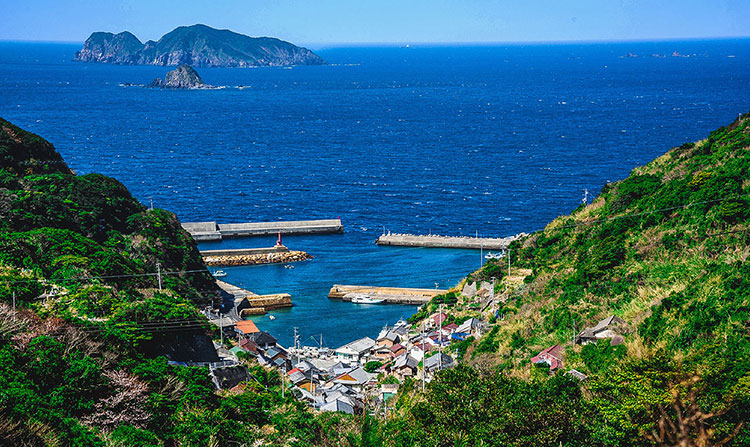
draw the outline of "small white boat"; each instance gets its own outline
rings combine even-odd
[[[275,320],[276,318],[275,316],[271,315],[269,315],[269,319],[271,320]]]
[[[485,254],[484,258],[488,260],[493,259],[502,259],[500,258],[504,257],[505,253],[506,252],[502,251],[498,253],[493,253],[489,252],[486,254]]]
[[[218,270],[212,273],[212,276],[217,277],[226,277],[227,275],[228,274],[224,271],[222,270]]]
[[[373,298],[368,295],[355,293],[350,296],[346,296],[351,298],[351,302],[357,304],[378,304],[382,303],[386,300],[382,298]]]

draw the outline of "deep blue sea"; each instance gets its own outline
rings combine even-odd
[[[170,70],[166,67],[97,65],[70,62],[79,44],[0,43],[0,116],[51,141],[77,173],[99,172],[120,179],[140,201],[173,211],[184,221],[213,220],[221,223],[342,217],[347,233],[339,235],[284,238],[286,246],[310,252],[315,258],[288,270],[280,266],[228,268],[228,281],[258,293],[291,292],[295,308],[274,313],[276,321],[257,316],[257,324],[290,345],[295,325],[306,343],[323,334],[324,344],[334,347],[364,335],[375,336],[382,326],[414,313],[414,306],[365,306],[329,301],[325,296],[333,283],[448,288],[481,264],[479,252],[464,250],[377,247],[372,243],[382,231],[500,236],[542,228],[548,221],[577,207],[586,188],[595,195],[607,181],[617,180],[676,145],[701,138],[750,109],[750,40],[736,40],[474,46],[351,47],[318,49],[330,65],[313,67],[239,69],[203,68],[198,71],[207,83],[228,88],[198,91],[167,91],[120,86],[124,83],[146,84]],[[269,246],[274,238],[225,240],[221,247]]]

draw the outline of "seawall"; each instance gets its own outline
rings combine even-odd
[[[325,234],[342,233],[344,229],[340,219],[322,219],[318,220],[262,222],[218,224],[214,222],[185,222],[181,225],[197,241],[219,241],[225,238],[248,237],[274,235],[280,233],[284,235],[311,234]]]
[[[367,295],[373,298],[384,299],[384,303],[395,304],[422,304],[430,301],[434,296],[447,293],[447,290],[437,289],[409,288],[342,285],[336,284],[330,289],[328,299],[337,299],[345,301],[351,301],[351,294],[362,294]]]
[[[401,234],[394,234],[388,233],[380,236],[376,242],[379,245],[444,248],[482,249],[489,250],[505,250],[513,241],[527,235],[524,233],[504,238],[457,237],[453,236],[425,235]]]
[[[313,257],[306,252],[298,251],[291,251],[283,245],[266,248],[235,249],[217,250],[205,250],[201,252],[205,264],[209,266],[237,266],[252,265],[295,262],[311,259]]]

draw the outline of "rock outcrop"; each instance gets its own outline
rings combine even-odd
[[[210,88],[211,86],[207,85],[198,74],[193,67],[185,64],[167,73],[164,80],[157,78],[148,86],[151,88],[188,89],[195,89]]]
[[[179,27],[155,41],[148,41],[144,44],[132,34],[126,31],[116,34],[105,32],[95,32],[86,41],[81,51],[77,52],[74,61],[134,65],[146,65],[177,66],[185,64],[200,67],[241,67],[307,65],[323,65],[325,61],[310,50],[279,39],[268,37],[251,37],[228,30],[220,30],[199,24],[190,26]]]

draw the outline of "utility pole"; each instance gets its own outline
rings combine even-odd
[[[158,285],[159,291],[162,291],[161,269],[161,263],[157,263],[157,271]]]
[[[219,312],[220,335],[220,347],[223,347],[223,319],[220,312]]]
[[[483,244],[480,244],[480,269],[483,265]]]
[[[492,277],[492,282],[491,297],[491,301],[494,307],[495,297],[495,282],[496,278],[494,277]]]
[[[297,360],[296,364],[297,363],[299,363],[299,352],[298,343],[299,345],[298,327],[294,327],[294,340],[295,356]]]
[[[439,360],[438,371],[442,371],[442,325],[444,321],[442,309],[443,309],[443,305],[441,302],[440,307],[440,313],[438,318],[439,324],[439,330],[438,328],[439,334]]]
[[[508,279],[510,278],[511,264],[511,252],[509,248],[508,249],[507,253],[508,259]]]
[[[12,304],[13,316],[14,322],[16,319],[16,296],[15,291],[13,291],[12,296]]]
[[[285,392],[285,385],[286,369],[286,365],[284,365],[282,379],[281,377],[282,385],[281,383],[282,389],[282,399],[284,398]]]
[[[426,353],[426,344],[424,338],[424,320],[421,329],[423,357],[422,366],[422,393],[424,393],[425,389],[425,379],[426,371],[425,367]]]

